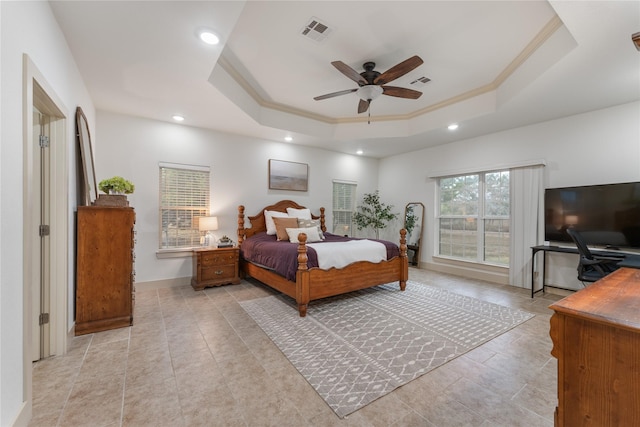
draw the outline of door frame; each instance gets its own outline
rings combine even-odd
[[[32,113],[34,107],[50,117],[50,166],[49,171],[50,193],[50,261],[47,273],[50,278],[50,327],[49,342],[51,355],[64,355],[67,350],[68,321],[69,315],[69,289],[72,282],[69,276],[69,234],[71,219],[69,215],[70,190],[69,185],[69,141],[73,138],[73,121],[67,108],[27,54],[23,54],[23,216],[23,367],[23,398],[27,408],[27,416],[31,418],[32,400],[32,363],[31,359],[32,317],[32,288],[33,280],[40,280],[33,277],[33,263],[39,262],[39,213],[33,216],[34,198],[40,195],[34,193],[34,173],[33,169],[34,151],[33,118]]]
[[[31,286],[32,294],[32,337],[31,358],[35,361],[51,356],[50,333],[51,321],[41,324],[39,318],[41,313],[51,313],[50,294],[50,269],[49,264],[51,243],[49,234],[40,237],[39,252],[32,248],[32,259],[41,261],[39,263],[33,262],[31,268],[33,281]],[[32,167],[34,172],[32,197],[35,204],[33,212],[27,212],[24,216],[31,215],[32,219],[31,223],[50,225],[50,217],[49,213],[51,193],[49,184],[50,170],[50,144],[46,147],[41,147],[40,136],[51,139],[51,123],[52,119],[49,115],[42,112],[33,105],[33,146],[34,162]],[[42,89],[34,82],[34,104],[43,105],[42,99],[46,99],[46,94],[41,94]],[[40,202],[36,202],[39,194]],[[58,121],[55,117],[54,124]]]

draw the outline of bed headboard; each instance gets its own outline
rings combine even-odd
[[[264,215],[265,210],[282,212],[286,213],[288,208],[303,209],[304,207],[291,200],[282,200],[272,205],[264,207],[258,214],[248,217],[251,227],[247,228],[244,227],[245,219],[244,211],[245,207],[242,205],[238,206],[238,244],[240,245],[243,240],[257,233],[266,231],[266,225]],[[312,214],[312,219],[320,219],[321,228],[324,232],[326,231],[325,222],[325,208],[321,207],[319,216]]]

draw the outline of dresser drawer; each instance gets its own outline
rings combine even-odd
[[[236,251],[217,251],[215,252],[205,253],[201,254],[201,262],[202,267],[219,266],[217,265],[234,264],[236,261],[237,255]]]

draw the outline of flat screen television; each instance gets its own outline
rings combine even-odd
[[[566,232],[567,228],[571,227],[580,232],[588,245],[613,249],[640,249],[640,182],[558,188],[545,189],[545,240],[551,242],[574,242]]]

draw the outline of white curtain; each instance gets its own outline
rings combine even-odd
[[[511,216],[510,231],[511,241],[509,279],[510,285],[526,288],[531,288],[531,272],[532,252],[531,247],[540,244],[544,237],[543,230],[544,224],[543,219],[544,209],[543,190],[543,165],[535,165],[526,167],[510,169],[510,184]]]

